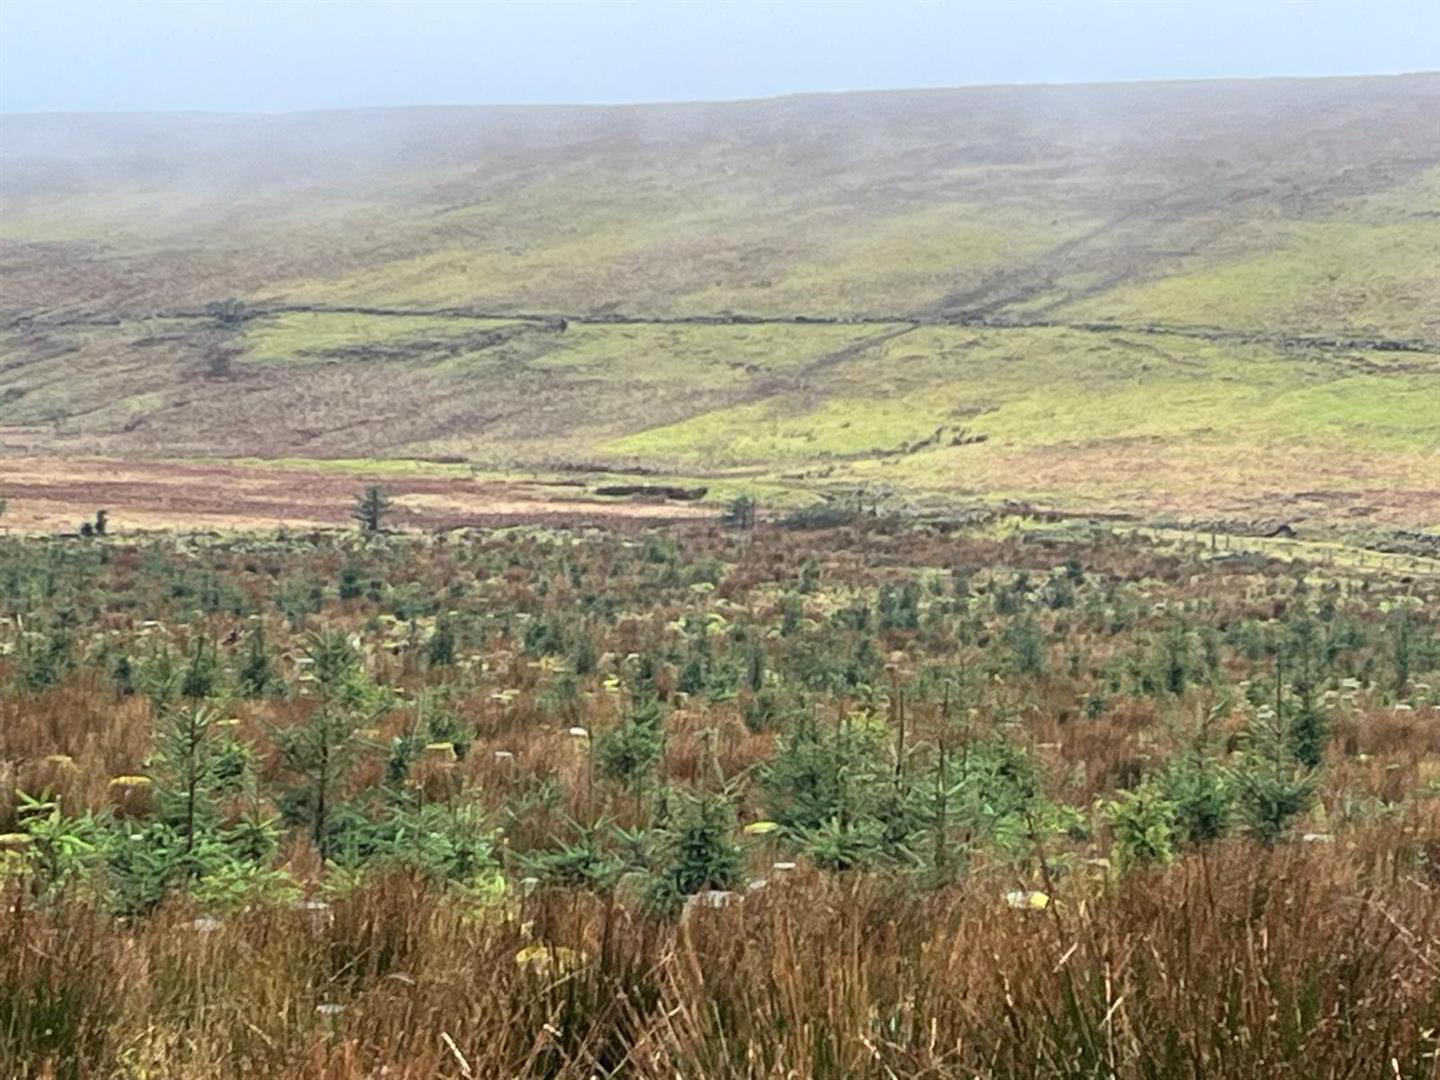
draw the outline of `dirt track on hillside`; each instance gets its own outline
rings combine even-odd
[[[393,523],[400,527],[436,529],[519,524],[654,524],[711,516],[714,508],[690,504],[591,501],[581,497],[580,489],[473,479],[467,476],[415,476],[240,465],[26,457],[0,459],[0,493],[9,503],[2,525],[15,531],[70,532],[100,509],[108,510],[112,530],[187,528],[331,527],[348,525],[353,497],[368,483],[380,484],[396,501]]]

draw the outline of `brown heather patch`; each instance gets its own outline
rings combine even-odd
[[[12,530],[46,532],[73,531],[99,507],[110,507],[113,527],[133,532],[178,529],[348,528],[354,495],[367,484],[382,484],[397,498],[395,525],[421,528],[494,527],[510,524],[651,523],[711,516],[715,510],[688,504],[626,503],[557,496],[555,490],[525,484],[478,480],[466,475],[431,477],[422,471],[364,470],[213,464],[166,461],[0,457],[0,476],[9,506],[2,525]]]

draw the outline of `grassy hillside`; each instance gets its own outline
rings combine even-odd
[[[5,116],[0,194],[0,452],[217,457],[400,457],[458,455],[496,470],[591,463],[778,486],[875,480],[927,492],[1237,513],[1318,491],[1324,504],[1433,524],[1440,514],[1440,192],[1440,75],[1389,78],[1006,88],[819,96],[727,104],[597,108],[409,109],[281,116]],[[226,327],[203,315],[204,304],[233,296],[249,303],[249,318]],[[216,347],[235,355],[220,375],[207,366]]]
[[[254,318],[240,336],[246,348],[229,377],[211,378],[186,342],[209,332],[201,319],[12,332],[0,394],[9,423],[2,436],[10,452],[240,458],[251,456],[406,458],[457,456],[490,470],[551,469],[583,462],[708,478],[717,490],[811,488],[869,482],[936,494],[1035,499],[1064,506],[1262,517],[1345,510],[1426,525],[1440,520],[1435,470],[1440,459],[1440,354],[1213,340],[1188,335],[1050,328],[991,328],[890,323],[835,325],[581,324],[560,331],[531,321],[291,312]]]
[[[1250,326],[1260,319],[1318,328],[1440,335],[1440,314],[1412,302],[1436,289],[1440,75],[1393,78],[976,89],[818,96],[726,104],[591,108],[411,109],[269,116],[6,116],[4,219],[10,310],[146,310],[218,296],[586,311],[611,305],[640,315],[719,312],[876,314],[927,311],[1150,313],[1178,321]]]

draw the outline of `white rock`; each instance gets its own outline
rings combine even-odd
[[[703,890],[688,897],[685,903],[685,909],[687,913],[694,908],[702,907],[716,910],[725,908],[738,899],[738,894],[725,890]]]
[[[307,900],[297,903],[296,908],[308,917],[314,929],[324,929],[334,922],[334,914],[329,903],[318,900]]]

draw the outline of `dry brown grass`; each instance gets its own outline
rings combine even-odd
[[[655,923],[601,898],[539,893],[505,914],[471,911],[408,876],[385,877],[334,903],[333,920],[317,928],[300,912],[263,907],[236,914],[210,932],[183,906],[126,927],[81,905],[39,912],[12,894],[0,919],[0,985],[5,986],[7,1075],[90,1077],[161,1074],[181,1080],[228,1077],[512,1077],[915,1078],[926,1077],[1305,1078],[1434,1076],[1440,1003],[1440,913],[1431,882],[1411,876],[1413,849],[1440,825],[1433,812],[1357,835],[1340,854],[1297,846],[1271,852],[1234,844],[1157,873],[1064,882],[1048,912],[1017,912],[1000,903],[997,881],[917,894],[886,878],[793,875],[723,911],[698,913],[679,925]],[[574,950],[582,965],[570,973],[531,971],[514,958],[535,943]]]

